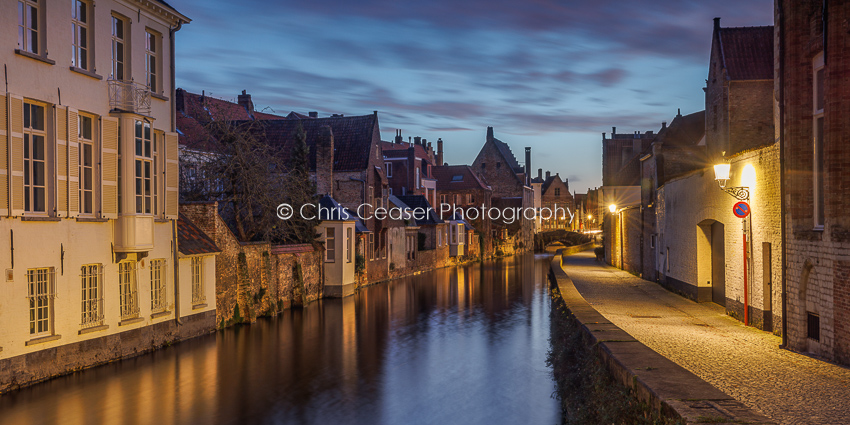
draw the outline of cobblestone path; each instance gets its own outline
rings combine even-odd
[[[782,338],[747,326],[725,315],[723,307],[712,303],[699,304],[667,291],[663,287],[597,261],[592,250],[564,257],[563,267],[585,299],[606,318],[655,351],[677,363],[741,402],[784,424],[850,424],[850,369],[778,348]]]

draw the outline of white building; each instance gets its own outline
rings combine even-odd
[[[0,95],[0,263],[5,271],[0,296],[0,392],[8,389],[10,380],[22,384],[151,349],[158,345],[204,332],[214,327],[214,301],[215,294],[214,259],[209,252],[186,257],[187,267],[174,268],[180,261],[176,242],[178,210],[178,146],[173,107],[174,34],[190,20],[160,0],[97,0],[41,0],[6,0],[0,3],[0,58],[6,71],[5,84]],[[35,352],[52,349],[50,356],[30,356]],[[25,367],[3,367],[4,362]]]

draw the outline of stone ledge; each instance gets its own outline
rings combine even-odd
[[[650,349],[617,326],[610,323],[583,298],[562,268],[562,256],[559,252],[551,262],[549,276],[550,283],[558,288],[570,314],[579,324],[588,345],[593,347],[606,367],[615,379],[633,390],[639,400],[646,403],[662,415],[675,419],[681,418],[689,422],[699,422],[708,418],[717,423],[777,424],[771,420],[736,400],[672,361]]]
[[[118,323],[118,326],[125,326],[141,322],[144,320],[142,317],[137,317],[135,318],[134,318],[123,320]]]
[[[103,77],[93,72],[80,68],[74,66],[70,66],[70,70],[77,73],[93,78],[98,80],[102,80],[104,78]]]
[[[15,53],[19,55],[33,59],[50,65],[55,65],[55,61],[50,59],[45,56],[43,56],[19,49],[15,49]]]
[[[25,342],[25,346],[29,346],[50,342],[55,341],[61,338],[61,335],[48,335],[50,336],[46,336],[32,339]]]
[[[192,309],[195,310],[206,308],[208,306],[206,303],[202,303],[200,304],[193,304]]]
[[[97,326],[89,328],[82,329],[78,331],[78,334],[81,335],[100,331],[105,330],[109,328],[109,325],[99,325],[101,326]]]
[[[171,311],[166,310],[166,311],[159,312],[153,313],[151,315],[151,319],[157,319],[163,317],[169,316],[172,314]]]

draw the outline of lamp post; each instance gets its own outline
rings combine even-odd
[[[749,187],[744,186],[732,187],[726,187],[726,184],[729,179],[731,165],[728,163],[722,163],[714,165],[715,177],[720,189],[737,199],[746,202],[749,207],[750,198]],[[744,322],[745,326],[749,326],[749,307],[748,268],[748,255],[749,247],[747,235],[748,231],[747,220],[751,215],[748,208],[748,214],[742,218],[743,236],[744,249],[743,253],[744,281]]]

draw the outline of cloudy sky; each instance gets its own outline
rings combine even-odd
[[[441,137],[445,143],[445,160],[451,164],[471,163],[483,143],[487,126],[493,126],[496,137],[508,143],[522,164],[525,146],[532,146],[532,166],[568,177],[571,191],[585,192],[587,188],[601,185],[601,134],[616,126],[619,132],[658,130],[662,121],[670,121],[679,107],[684,114],[704,109],[703,93],[714,17],[721,17],[722,27],[772,25],[773,0],[679,0],[675,1],[543,0],[431,0],[427,1],[377,0],[286,1],[246,0],[237,3],[221,0],[169,0],[170,4],[194,20],[178,33],[177,85],[187,90],[232,100],[244,89],[250,93],[257,108],[278,113],[318,111],[321,117],[332,114],[363,115],[378,109],[383,139],[391,141],[397,128],[406,136],[420,136],[434,142]]]

